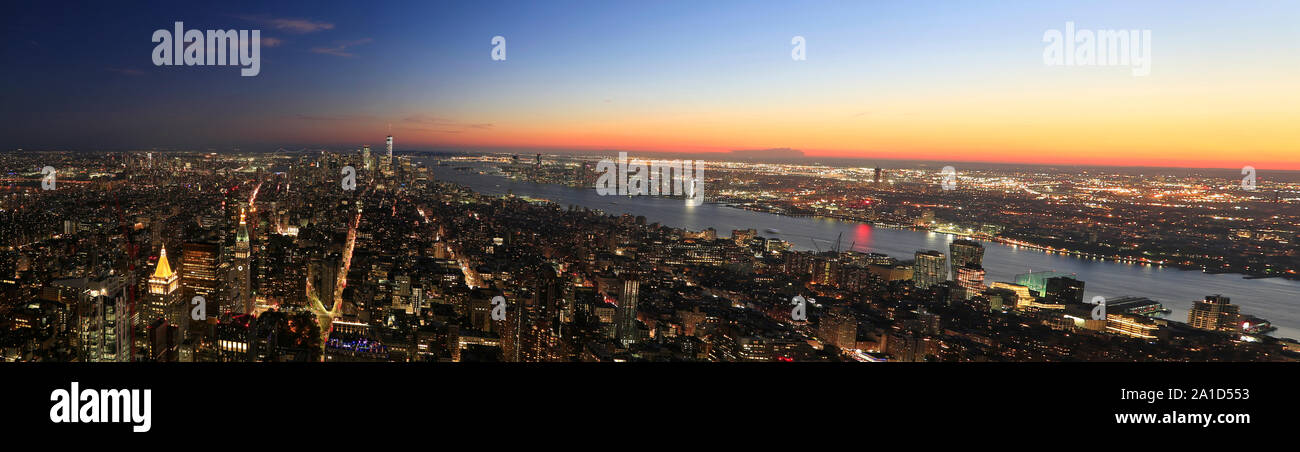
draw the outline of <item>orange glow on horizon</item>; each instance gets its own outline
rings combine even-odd
[[[335,143],[378,144],[391,121],[398,149],[462,148],[468,150],[499,149],[707,153],[736,150],[787,148],[801,150],[808,156],[874,159],[1076,165],[1239,168],[1247,165],[1266,170],[1300,170],[1300,108],[1300,90],[1289,89],[1287,80],[1261,80],[1247,90],[1174,81],[1156,83],[1140,80],[1113,84],[1060,86],[1028,84],[1011,89],[938,87],[925,93],[885,94],[862,105],[846,101],[841,93],[808,92],[805,97],[775,95],[773,99],[727,99],[684,106],[675,102],[593,105],[579,101],[546,107],[549,112],[513,111],[507,113],[475,112],[462,115],[461,124],[488,124],[483,127],[438,128],[418,127],[390,118],[326,124],[304,121],[273,129],[265,122],[260,128],[267,139]]]

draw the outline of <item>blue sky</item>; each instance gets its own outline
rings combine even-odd
[[[1278,79],[1298,79],[1300,2],[1008,2],[544,1],[540,2],[263,2],[17,5],[5,19],[4,82],[0,145],[6,148],[82,148],[350,146],[393,128],[406,131],[411,147],[565,145],[566,132],[575,144],[635,147],[638,142],[672,147],[651,138],[653,130],[620,135],[605,128],[654,129],[658,123],[680,135],[683,149],[726,145],[725,132],[690,134],[716,114],[734,123],[752,115],[757,130],[789,110],[810,124],[898,109],[911,99],[918,109],[944,110],[949,105],[939,99],[1062,87],[1064,102],[1097,89],[1184,89],[1218,82],[1278,89]],[[1114,68],[1068,72],[1042,66],[1043,30],[1063,27],[1067,19],[1085,28],[1149,28],[1156,34],[1152,76],[1137,80]],[[178,21],[199,29],[258,29],[281,44],[262,48],[262,71],[258,77],[239,77],[236,68],[154,67],[150,61],[152,32]],[[737,146],[816,147],[817,139],[793,134],[746,140],[747,128],[722,125]],[[808,61],[790,65],[790,37],[806,37]],[[490,61],[491,37],[507,37],[508,61]],[[1258,101],[1234,107],[1261,114]],[[872,148],[871,135],[862,135],[864,149]],[[583,129],[602,129],[601,134],[583,135]]]

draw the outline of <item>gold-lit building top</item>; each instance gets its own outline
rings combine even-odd
[[[166,255],[165,245],[161,250],[159,259],[155,271],[149,280],[149,292],[155,294],[169,294],[175,291],[179,285],[179,278],[172,269]]]

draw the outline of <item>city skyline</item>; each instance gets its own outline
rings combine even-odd
[[[484,155],[393,156],[362,151],[220,154],[156,152],[0,154],[4,167],[58,166],[59,178],[25,174],[0,187],[0,274],[0,322],[6,360],[239,362],[244,361],[824,361],[1293,360],[1300,319],[1288,305],[1297,283],[1295,203],[1300,199],[1300,182],[1268,182],[1250,191],[1208,175],[1156,176],[1099,171],[1079,180],[1014,168],[972,170],[950,185],[932,171],[771,163],[712,162],[698,183],[706,194],[701,206],[653,196],[601,195],[597,166],[584,157]],[[1040,349],[1024,339],[1067,342],[1064,349]]]
[[[66,445],[233,443],[435,444],[467,438],[565,445],[681,440],[662,432],[718,431],[729,437],[817,444],[831,438],[866,444],[913,434],[992,443],[1035,436],[1109,438],[1115,433],[1250,438],[1288,430],[1298,397],[1290,367],[1300,364],[1300,17],[1300,2],[1284,0],[1035,1],[778,0],[312,1],[183,3],[155,0],[119,3],[54,1],[5,5],[0,100],[0,362],[8,388],[1,431],[27,442]],[[1043,413],[1050,422],[1023,422],[1025,412]]]
[[[640,5],[579,2],[571,5],[515,4],[503,6],[411,3],[401,13],[360,5],[280,5],[140,6],[131,17],[102,24],[95,19],[115,7],[89,5],[87,13],[66,19],[43,5],[21,5],[9,20],[18,39],[4,52],[27,67],[4,75],[8,91],[0,137],[4,149],[195,149],[356,148],[387,132],[399,136],[397,150],[723,152],[739,149],[795,148],[812,157],[1076,165],[1299,169],[1296,98],[1296,6],[1273,3],[1222,5],[1211,2],[1098,3],[1083,11],[1055,2],[1039,5],[947,5],[937,8],[875,3],[798,5],[717,3]],[[179,21],[198,29],[261,29],[263,64],[257,77],[242,77],[231,68],[153,66],[149,34]],[[1043,64],[1044,33],[1071,24],[1083,29],[1151,30],[1150,75],[1133,76],[1129,67],[1056,67]],[[506,60],[492,61],[493,37],[506,37]],[[806,40],[806,60],[791,60],[793,36]]]

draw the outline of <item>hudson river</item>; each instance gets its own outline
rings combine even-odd
[[[721,236],[728,236],[732,230],[753,228],[763,236],[786,240],[799,250],[829,249],[838,235],[843,232],[841,249],[883,253],[904,260],[912,259],[916,250],[935,249],[948,254],[948,243],[957,238],[951,235],[913,230],[878,227],[862,223],[821,218],[789,217],[710,204],[693,207],[686,206],[683,200],[644,196],[630,197],[598,196],[594,190],[514,181],[504,177],[454,169],[466,164],[451,161],[451,166],[431,166],[435,179],[460,183],[480,193],[505,194],[509,189],[513,194],[545,199],[566,207],[573,205],[603,210],[607,213],[645,216],[648,222],[692,230],[715,228]],[[1167,317],[1184,322],[1193,303],[1211,294],[1222,294],[1241,307],[1242,313],[1265,318],[1278,328],[1274,336],[1300,338],[1300,282],[1276,278],[1248,280],[1237,274],[1213,274],[1131,263],[1084,259],[999,243],[982,242],[986,249],[984,260],[987,282],[1003,281],[1014,282],[1015,275],[1032,271],[1056,271],[1076,274],[1085,284],[1085,301],[1099,295],[1109,299],[1122,296],[1143,296],[1160,302],[1173,311]],[[766,229],[776,229],[780,233],[767,233]]]

